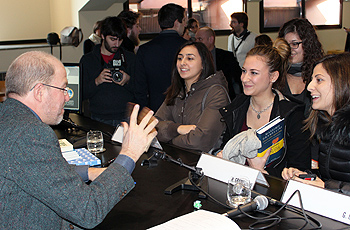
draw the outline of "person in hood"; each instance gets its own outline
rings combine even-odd
[[[167,89],[165,100],[155,115],[159,121],[157,128],[159,133],[158,137],[160,141],[169,142],[177,146],[184,148],[209,152],[219,140],[223,132],[225,127],[224,123],[220,121],[220,114],[218,109],[229,103],[229,99],[227,86],[227,82],[222,72],[215,73],[213,59],[210,52],[204,44],[197,42],[188,42],[183,45],[177,53],[173,65],[171,86]]]

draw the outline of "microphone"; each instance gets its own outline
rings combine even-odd
[[[280,201],[275,199],[268,196],[265,196],[267,199],[269,203],[269,205],[272,205],[281,207],[285,204],[281,202]],[[263,196],[261,193],[256,192],[256,191],[253,190],[251,191],[252,197]]]
[[[242,205],[239,206],[239,209],[237,208],[231,210],[221,215],[223,215],[227,217],[234,217],[242,213],[242,211],[247,212],[257,210],[264,210],[268,205],[268,200],[265,196],[259,195],[261,196],[254,197],[256,198],[252,201],[246,204]]]

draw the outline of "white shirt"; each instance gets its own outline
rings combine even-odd
[[[255,44],[255,37],[257,36],[255,33],[251,32],[250,33],[238,48],[237,52],[236,50],[236,55],[237,61],[238,61],[241,68],[242,68],[243,65],[247,54],[254,46]],[[236,49],[242,40],[242,37],[238,38],[232,34],[228,36],[228,50],[232,52],[233,52],[233,46],[232,48],[233,42],[233,37],[234,39],[234,44]]]

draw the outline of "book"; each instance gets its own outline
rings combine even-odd
[[[69,164],[80,165],[87,165],[92,166],[101,165],[101,160],[91,153],[85,148],[78,148],[80,149],[76,149],[73,151],[63,153],[63,157],[66,159]]]
[[[64,139],[59,139],[59,141],[58,139],[61,150],[62,154],[64,152],[70,151],[73,151],[73,146],[68,140]]]
[[[257,156],[260,157],[264,156],[265,152],[270,148],[271,148],[271,152],[269,157],[267,160],[265,165],[268,165],[277,159],[281,156],[283,152],[284,142],[284,131],[285,127],[284,122],[284,118],[280,118],[279,116],[274,119],[257,130],[256,133],[257,137],[260,139],[262,146],[258,151],[258,152]]]

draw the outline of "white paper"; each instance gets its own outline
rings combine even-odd
[[[195,229],[202,230],[240,230],[239,226],[232,220],[225,216],[212,212],[204,210],[198,210],[171,220],[160,225],[150,228],[150,230],[195,230]]]
[[[65,161],[77,160],[75,159],[80,159],[82,158],[77,152],[73,150],[74,151],[70,151],[64,152],[62,153],[63,157],[67,160]]]
[[[250,167],[238,164],[237,163],[208,154],[202,154],[197,164],[197,167],[202,168],[204,175],[226,183],[233,177],[241,177],[243,176],[250,180],[251,186],[252,190],[256,182],[269,186],[265,178],[260,171]]]
[[[345,195],[328,190],[318,187],[310,185],[304,184],[304,183],[292,180],[289,180],[286,188],[283,194],[281,201],[285,203],[296,190],[300,191],[301,196],[304,209],[335,220],[348,224],[350,224],[350,196]],[[298,195],[296,193],[289,203],[289,204],[300,208],[299,199]]]

